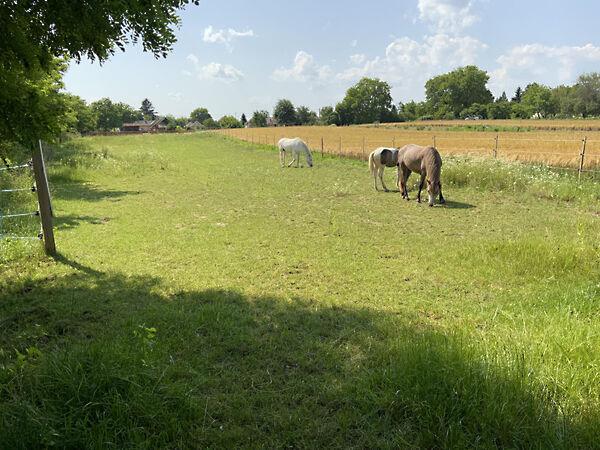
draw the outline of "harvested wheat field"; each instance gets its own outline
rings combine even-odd
[[[489,127],[489,131],[479,131],[468,129],[474,121],[464,123],[454,121],[455,126],[442,126],[443,122],[427,122],[427,127],[419,123],[340,127],[332,126],[313,126],[233,129],[220,132],[237,138],[256,143],[274,145],[282,137],[299,137],[305,140],[314,152],[323,149],[324,153],[340,154],[366,159],[370,151],[379,146],[392,146],[399,147],[409,143],[424,145],[435,145],[442,155],[490,155],[505,159],[532,162],[539,162],[564,167],[578,167],[584,138],[586,138],[584,164],[584,169],[595,170],[600,166],[600,128],[596,131],[565,129],[561,130],[503,131],[503,126]],[[511,124],[536,122],[540,126],[544,124],[563,123],[558,121],[497,121],[507,127]],[[582,122],[591,126],[600,122],[596,121]],[[564,125],[576,122],[565,121]]]

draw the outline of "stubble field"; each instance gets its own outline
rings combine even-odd
[[[557,166],[575,168],[579,165],[583,139],[587,137],[584,164],[584,170],[600,170],[600,121],[453,121],[449,122],[412,122],[406,123],[341,127],[329,126],[318,126],[255,128],[224,130],[220,132],[249,142],[274,145],[281,137],[299,137],[305,140],[313,151],[320,152],[322,148],[325,153],[350,156],[365,160],[370,151],[379,146],[400,146],[410,143],[421,145],[435,145],[442,155],[477,155],[493,157],[495,152],[499,159],[544,163]]]

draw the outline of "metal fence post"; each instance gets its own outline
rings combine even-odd
[[[38,197],[39,210],[42,226],[42,230],[44,241],[45,252],[50,255],[56,255],[56,250],[53,229],[53,213],[52,209],[48,182],[43,157],[42,141],[38,139],[38,147],[33,149],[32,159],[34,174],[36,182],[36,189]]]
[[[578,172],[578,181],[581,181],[581,176],[583,171],[585,154],[586,149],[587,137],[586,135],[582,141],[582,145],[580,155],[580,160]]]
[[[494,158],[497,158],[498,148],[499,138],[498,133],[495,137],[495,144],[493,154]]]

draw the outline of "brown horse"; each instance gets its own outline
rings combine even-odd
[[[402,155],[398,161],[398,172],[399,188],[402,193],[402,197],[409,201],[406,184],[411,172],[419,173],[421,177],[417,199],[420,204],[421,200],[421,194],[425,181],[427,181],[427,189],[429,200],[429,206],[433,206],[434,202],[435,196],[439,194],[439,202],[442,204],[446,202],[442,194],[442,188],[440,180],[442,161],[440,154],[434,147],[424,147],[412,144],[408,144],[400,149],[399,153]]]

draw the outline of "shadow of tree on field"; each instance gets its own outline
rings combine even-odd
[[[561,414],[560,399],[549,391],[541,392],[530,382],[525,365],[516,354],[512,370],[488,362],[459,337],[441,333],[414,319],[362,308],[324,306],[318,300],[298,298],[291,300],[267,296],[249,297],[232,290],[215,290],[168,292],[157,278],[98,272],[60,255],[56,261],[76,270],[64,278],[23,281],[0,293],[0,349],[17,349],[22,356],[6,352],[0,353],[0,439],[9,449],[57,445],[73,448],[111,445],[117,447],[378,447],[449,448],[484,447],[557,448],[594,447],[599,416],[591,412],[574,422]]]
[[[110,199],[117,201],[123,197],[129,195],[138,195],[142,193],[141,191],[132,191],[122,190],[104,189],[81,178],[80,174],[72,170],[65,169],[60,171],[52,171],[49,176],[52,197],[64,200],[80,200],[94,202]]]
[[[60,215],[60,214],[54,218],[54,224],[56,229],[61,230],[65,230],[74,228],[78,226],[83,223],[87,223],[97,225],[102,225],[107,223],[112,219],[108,217],[104,217],[100,218],[84,215],[79,216],[77,215]]]
[[[54,185],[52,191],[52,196],[64,200],[80,200],[94,202],[110,199],[113,200],[118,200],[129,195],[138,195],[142,193],[141,191],[130,191],[106,189],[102,189],[97,186],[86,183],[74,183],[70,184],[64,184]]]

